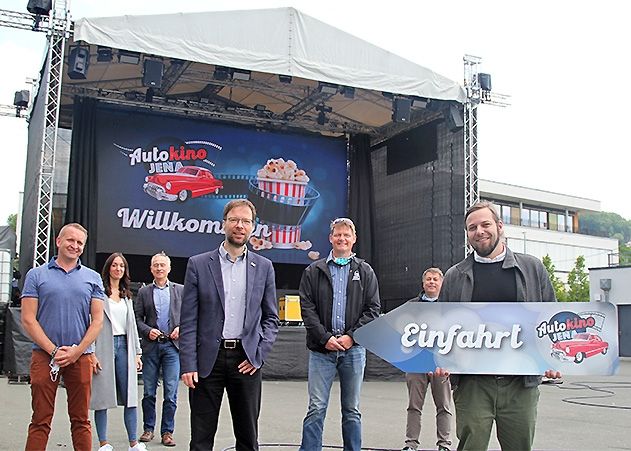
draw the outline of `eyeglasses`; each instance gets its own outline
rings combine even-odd
[[[232,225],[236,225],[240,222],[245,226],[252,226],[253,224],[253,220],[245,218],[230,217],[225,220]]]

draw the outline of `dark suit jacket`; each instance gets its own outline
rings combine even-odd
[[[138,293],[137,298],[134,304],[134,308],[138,330],[141,338],[141,346],[143,354],[151,351],[158,341],[149,339],[149,333],[152,329],[157,328],[157,313],[153,299],[154,283],[141,287]],[[170,330],[165,332],[171,333],[180,323],[181,298],[183,285],[169,281],[170,299],[169,318]],[[179,347],[178,340],[174,340],[174,346]]]
[[[224,290],[219,253],[218,249],[191,257],[188,262],[182,298],[182,305],[180,327],[180,373],[198,372],[199,377],[207,377],[213,369],[218,353],[224,324],[225,310]],[[259,369],[272,347],[277,335],[279,323],[274,271],[271,261],[248,250],[246,258],[247,272],[246,305],[242,344],[249,362]]]

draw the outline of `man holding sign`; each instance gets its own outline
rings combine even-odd
[[[530,255],[514,253],[506,246],[503,237],[503,224],[493,203],[483,201],[472,206],[465,214],[465,225],[468,242],[474,252],[446,272],[439,298],[443,302],[555,302],[556,298],[546,270],[540,260]],[[460,375],[450,375],[456,412],[456,431],[459,441],[458,450],[487,450],[492,426],[496,423],[498,441],[503,450],[531,450],[534,437],[541,375],[514,376],[510,375]],[[549,370],[544,375],[550,378],[560,378],[560,372]],[[435,376],[449,376],[448,369],[437,368]]]

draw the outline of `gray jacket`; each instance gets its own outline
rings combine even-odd
[[[515,268],[517,294],[515,302],[556,302],[555,294],[547,272],[541,261],[537,258],[528,254],[515,253],[506,247],[506,255],[502,265],[503,269]],[[471,302],[473,290],[473,271],[474,257],[471,253],[467,258],[452,267],[446,272],[439,297],[440,302]],[[538,385],[541,381],[541,376],[531,375],[524,377],[524,386],[529,387]],[[452,386],[456,386],[458,382],[458,375],[451,375]]]
[[[114,363],[113,336],[109,300],[104,300],[104,317],[103,326],[95,342],[95,354],[99,361],[102,368],[98,373],[93,375],[92,382],[92,391],[90,409],[99,410],[113,408],[120,404],[129,407],[136,407],[138,403],[138,383],[135,359],[137,355],[141,354],[141,349],[132,302],[130,299],[124,299],[127,309],[126,321],[127,363],[127,382],[128,389],[125,399],[117,398]]]

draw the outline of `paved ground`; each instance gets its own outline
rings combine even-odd
[[[631,359],[623,359],[618,375],[610,377],[567,377],[562,385],[542,385],[538,425],[535,443],[536,450],[631,450]],[[401,382],[365,382],[362,393],[363,441],[365,448],[399,450],[403,445],[405,422],[406,393],[405,384]],[[260,424],[260,439],[262,444],[288,444],[284,447],[261,446],[264,451],[274,448],[296,449],[300,439],[301,424],[306,408],[306,382],[285,382],[265,381],[263,391],[263,405]],[[0,382],[0,396],[3,439],[0,443],[0,450],[14,451],[23,449],[26,431],[30,416],[30,391],[28,385],[9,384],[4,377]],[[57,401],[57,409],[48,450],[72,449],[68,421],[65,412],[65,391],[60,389]],[[336,383],[325,427],[325,444],[333,446],[341,446],[339,395]],[[178,445],[175,450],[186,450],[189,438],[188,428],[188,404],[185,387],[180,383],[180,407],[177,413],[175,437]],[[127,450],[121,408],[109,413],[110,437],[116,450]],[[233,441],[228,405],[224,404],[216,441],[216,450],[232,447]],[[426,404],[421,443],[424,449],[435,449],[433,406],[430,399]],[[154,440],[149,449],[167,449]],[[489,448],[499,449],[497,441],[493,439]]]

